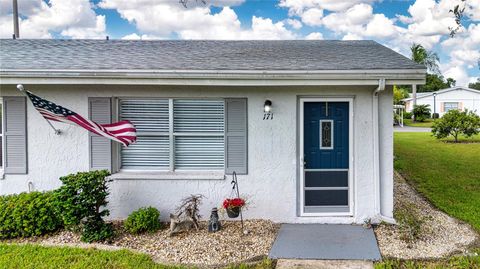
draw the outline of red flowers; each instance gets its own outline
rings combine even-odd
[[[245,204],[245,200],[241,198],[239,198],[227,199],[229,198],[225,199],[223,203],[223,207],[226,209],[231,208],[240,208],[244,206]]]

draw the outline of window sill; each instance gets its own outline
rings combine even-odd
[[[158,172],[126,171],[120,171],[122,172],[115,173],[110,176],[109,175],[109,179],[116,180],[225,180],[225,175],[224,171],[192,171],[170,172]]]

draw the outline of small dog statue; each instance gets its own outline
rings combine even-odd
[[[170,231],[169,236],[172,236],[178,233],[191,230],[194,226],[194,222],[193,221],[189,219],[181,220],[179,216],[174,214],[170,214]]]

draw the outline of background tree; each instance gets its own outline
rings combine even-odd
[[[439,59],[437,54],[426,50],[421,44],[413,43],[410,49],[411,51],[411,59],[415,62],[419,64],[424,65],[429,73],[438,74],[440,73],[438,65]],[[415,107],[417,103],[417,85],[412,85],[412,90],[413,106]],[[413,120],[416,121],[416,115],[414,114]]]
[[[455,86],[456,82],[453,78],[447,78],[446,81],[442,75],[434,74],[427,74],[426,77],[426,81],[425,85],[423,85],[419,86],[418,91],[419,92],[431,92],[439,90],[448,88],[453,87]]]
[[[439,60],[439,58],[437,54],[431,51],[426,50],[421,44],[417,44],[415,43],[410,47],[411,53],[411,59],[417,63],[426,66],[427,70],[431,73],[438,74],[440,73],[438,64]]]
[[[466,4],[466,0],[461,0],[461,3],[456,5],[451,9],[450,8],[449,12],[453,13],[455,17],[456,27],[448,27],[448,28],[450,31],[450,36],[453,37],[454,37],[459,30],[463,27],[462,23],[463,17],[465,10]]]
[[[432,133],[437,139],[446,138],[452,135],[457,144],[459,135],[462,135],[466,137],[470,137],[480,133],[480,117],[471,111],[449,110],[443,117],[437,120],[433,124],[432,129]]]
[[[477,82],[471,83],[470,82],[468,87],[473,89],[480,90],[480,78],[477,78]]]
[[[457,33],[460,29],[464,28],[463,24],[464,16],[465,9],[467,4],[467,0],[460,0],[462,1],[458,4],[453,6],[453,8],[449,10],[449,12],[454,14],[456,25],[455,27],[448,27],[448,28],[450,32],[450,35],[453,39]],[[480,59],[478,59],[478,67],[480,71]],[[477,0],[468,0],[471,1],[479,1]]]
[[[403,102],[401,100],[409,97],[408,89],[406,88],[407,87],[394,85],[393,90],[394,105],[395,104],[402,104]]]
[[[422,122],[426,120],[427,118],[431,118],[430,117],[431,110],[429,105],[414,105],[412,112],[416,121]]]
[[[449,88],[454,87],[455,87],[456,83],[456,82],[457,81],[452,78],[447,78],[446,81],[446,83]]]

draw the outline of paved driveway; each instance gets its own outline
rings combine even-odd
[[[413,127],[407,126],[401,127],[399,126],[395,126],[394,128],[394,132],[431,132],[431,128],[419,127]]]

